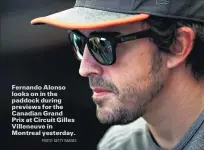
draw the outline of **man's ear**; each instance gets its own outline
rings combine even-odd
[[[187,27],[179,27],[181,28],[177,29],[176,38],[172,45],[171,46],[169,50],[172,52],[168,55],[167,66],[170,69],[176,67],[182,63],[184,63],[186,59],[190,53],[193,47],[193,45],[195,37],[194,31],[191,28]]]

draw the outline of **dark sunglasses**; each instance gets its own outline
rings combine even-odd
[[[147,37],[151,37],[153,36],[153,32],[149,29],[147,30],[141,31],[139,32],[126,35],[118,36],[122,33],[116,32],[93,32],[87,37],[77,30],[69,30],[67,31],[69,39],[73,47],[74,52],[77,58],[81,61],[83,56],[84,49],[86,44],[90,52],[93,57],[99,64],[104,65],[112,65],[116,60],[116,47],[118,43],[126,42],[129,41],[143,38]]]

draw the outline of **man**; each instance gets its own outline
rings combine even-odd
[[[90,88],[93,90],[93,100],[97,107],[97,116],[101,123],[110,123],[116,125],[109,129],[98,145],[98,150],[157,150],[164,149],[187,150],[204,150],[204,58],[204,44],[203,40],[204,30],[204,1],[198,0],[132,0],[77,0],[74,8],[45,17],[35,19],[30,23],[35,24],[44,23],[63,28],[68,29],[69,38],[77,57],[81,62],[79,70],[80,75],[89,79]],[[104,48],[98,48],[94,44],[101,45],[105,41]],[[106,52],[102,50],[108,48]]]

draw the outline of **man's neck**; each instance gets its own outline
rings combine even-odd
[[[180,140],[185,134],[195,121],[204,108],[204,95],[202,95],[203,87],[202,83],[195,80],[190,76],[187,72],[182,72],[187,74],[183,75],[181,73],[174,71],[168,80],[168,82],[162,90],[160,95],[156,99],[152,101],[151,105],[148,109],[146,114],[142,117],[147,121],[149,129],[156,141],[162,148],[169,149],[173,148]]]

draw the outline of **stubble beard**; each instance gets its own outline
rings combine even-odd
[[[100,122],[104,124],[126,124],[138,119],[144,115],[155,96],[159,95],[158,94],[161,90],[164,84],[164,78],[162,72],[162,58],[160,54],[161,53],[157,51],[153,56],[152,61],[151,59],[152,64],[149,74],[139,79],[137,83],[137,87],[133,87],[129,86],[120,90],[117,87],[110,83],[108,83],[109,87],[111,87],[114,92],[115,98],[112,99],[112,103],[111,110],[109,111],[104,111],[103,106],[97,105],[97,117]],[[131,107],[125,107],[126,102],[127,103],[131,103]],[[145,88],[140,86],[145,86],[141,84],[143,83],[147,83],[148,81],[148,86],[147,84]],[[102,79],[97,80],[105,85],[105,81],[104,83]],[[103,99],[104,102],[107,99]]]

